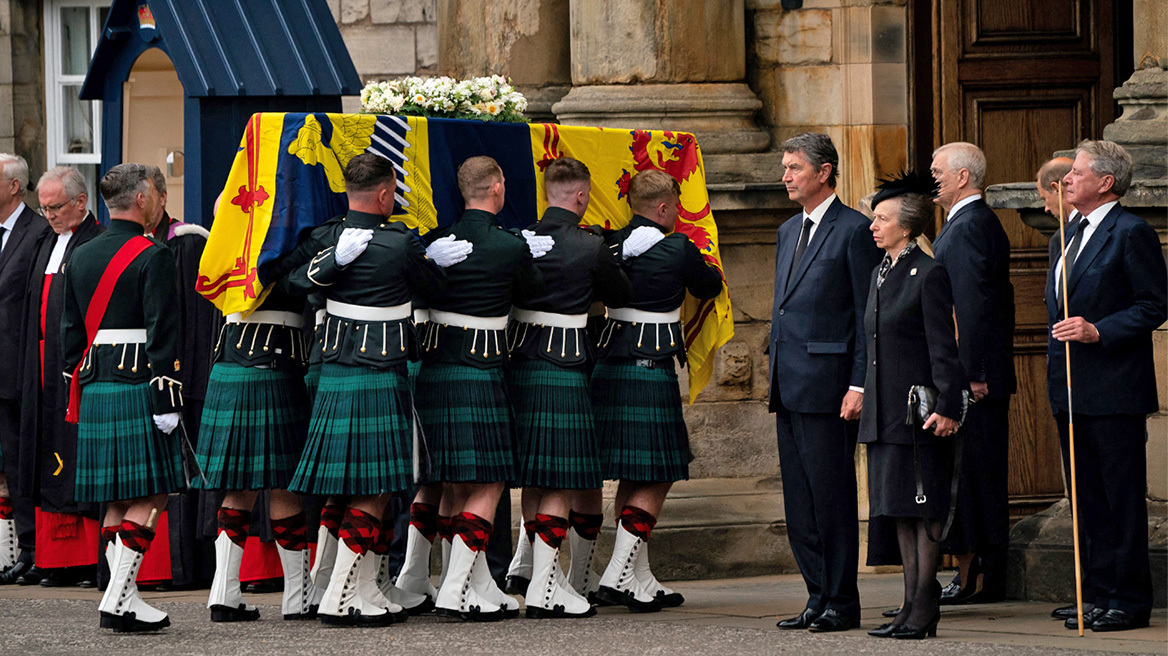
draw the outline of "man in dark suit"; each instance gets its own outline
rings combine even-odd
[[[810,594],[803,613],[778,623],[779,628],[839,631],[857,627],[860,610],[857,585],[858,547],[857,495],[854,461],[857,419],[861,409],[867,357],[862,321],[871,273],[882,257],[868,230],[869,222],[862,214],[844,205],[835,194],[839,156],[828,135],[806,132],[783,142],[783,180],[791,199],[805,208],[778,230],[774,305],[769,349],[771,377],[769,408],[775,415],[788,535],[794,555]]]
[[[0,361],[11,367],[10,371],[19,371],[22,353],[21,333],[24,320],[24,298],[36,241],[41,234],[48,230],[48,223],[23,203],[23,196],[28,184],[28,165],[21,156],[0,153]],[[20,416],[20,377],[16,375],[0,376],[0,583],[12,583],[33,565],[35,534],[34,506],[31,499],[15,494],[15,475],[11,491],[7,474],[15,474],[18,463]]]
[[[1152,334],[1168,317],[1168,272],[1156,232],[1145,221],[1125,210],[1118,202],[1130,184],[1132,161],[1123,147],[1109,141],[1084,141],[1079,145],[1071,171],[1064,177],[1067,199],[1084,218],[1067,237],[1067,247],[1052,266],[1045,293],[1051,336],[1048,343],[1048,388],[1066,463],[1069,456],[1069,431],[1074,427],[1079,525],[1089,544],[1085,585],[1094,591],[1094,607],[1083,619],[1094,631],[1117,631],[1147,626],[1152,604],[1152,581],[1149,563],[1146,496],[1146,416],[1158,410]],[[1065,352],[1069,347],[1073,392],[1069,395]],[[1078,628],[1078,618],[1067,619],[1067,628]],[[1067,269],[1065,303],[1062,280],[1064,265]]]
[[[931,170],[939,188],[934,201],[948,213],[934,243],[935,259],[945,267],[951,277],[958,335],[959,357],[969,379],[974,402],[967,415],[956,514],[945,549],[958,557],[960,572],[942,594],[942,604],[953,604],[998,601],[1004,598],[1006,561],[1008,546],[1008,421],[1010,397],[1017,390],[1013,360],[1014,302],[1009,273],[1010,244],[999,220],[982,197],[986,166],[985,154],[973,144],[956,141],[935,150]]]

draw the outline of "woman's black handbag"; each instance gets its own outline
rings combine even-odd
[[[953,440],[954,456],[953,472],[950,487],[950,504],[946,520],[939,536],[934,538],[930,527],[932,523],[925,508],[927,498],[925,494],[921,469],[917,432],[923,429],[924,424],[935,411],[939,393],[937,389],[922,384],[909,387],[906,423],[913,427],[913,442],[916,495],[915,500],[920,509],[928,540],[935,542],[943,542],[949,534],[955,515],[962,459],[963,433],[960,429],[964,422],[970,399],[969,392],[964,390],[961,416],[958,421],[958,429]]]

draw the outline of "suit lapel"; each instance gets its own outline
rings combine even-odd
[[[787,284],[791,268],[790,264],[799,236],[797,231],[793,240],[788,236],[780,240],[780,245],[777,252],[776,263],[776,299],[781,301],[785,296]],[[793,221],[801,225],[804,215],[800,214],[792,217],[780,228],[780,232]]]
[[[1102,250],[1109,238],[1110,231],[1114,226],[1118,216],[1123,210],[1120,204],[1116,204],[1100,223],[1091,236],[1085,247],[1081,250],[1075,261],[1071,266],[1068,281],[1068,296],[1072,293],[1083,274]],[[1085,229],[1085,224],[1081,223],[1077,229]]]
[[[799,283],[822,246],[833,228],[833,224],[843,203],[837,198],[826,211],[808,244],[807,248],[797,266],[785,288],[783,298],[784,302]]]
[[[20,243],[24,237],[31,221],[25,218],[27,211],[27,206],[23,212],[14,219],[15,223],[8,238],[8,242],[0,253],[0,270],[2,270],[11,258],[12,253],[16,251]]]

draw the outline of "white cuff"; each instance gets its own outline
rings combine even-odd
[[[857,392],[858,393],[863,394],[864,392],[864,388],[859,386],[849,386],[849,391]]]

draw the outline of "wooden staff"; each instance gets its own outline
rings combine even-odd
[[[1072,509],[1072,516],[1078,634],[1081,638],[1085,635],[1083,613],[1081,561],[1078,524],[1075,452],[1070,351],[1070,341],[1064,344],[1067,391],[1070,474],[1070,493]],[[1069,320],[1069,302],[1067,285],[1068,275],[1068,264],[1066,260],[1066,243],[1064,210],[1062,202],[1063,194],[1061,179],[1058,183],[1059,211],[1059,229],[1062,254],[1061,280],[1064,320]]]

